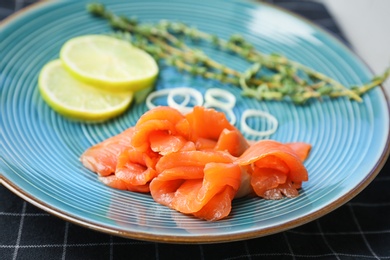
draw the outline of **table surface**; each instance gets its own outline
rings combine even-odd
[[[65,221],[49,214],[23,200],[7,190],[4,186],[0,186],[0,259],[137,259],[256,259],[260,258],[277,259],[390,259],[390,164],[389,159],[382,170],[370,185],[362,192],[349,202],[325,216],[306,224],[284,232],[264,237],[229,243],[185,245],[169,244],[140,241],[118,237],[94,231]],[[267,1],[306,17],[329,31],[348,45],[347,41],[337,25],[323,5],[313,2],[300,0],[269,0]],[[34,0],[23,1],[19,0],[0,0],[0,20],[34,2]]]

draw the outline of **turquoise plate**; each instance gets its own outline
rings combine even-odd
[[[389,105],[382,88],[378,87],[362,97],[364,101],[360,103],[343,98],[311,102],[304,106],[296,106],[288,102],[261,102],[241,97],[239,89],[212,81],[204,80],[180,73],[173,68],[162,67],[157,89],[185,86],[197,88],[202,91],[210,87],[226,88],[235,93],[238,99],[234,112],[238,119],[245,108],[255,108],[267,111],[274,115],[279,122],[279,128],[270,138],[283,142],[300,141],[311,143],[314,147],[306,164],[310,178],[297,198],[268,201],[258,198],[246,198],[233,201],[233,210],[228,218],[217,222],[207,222],[180,214],[154,202],[149,195],[120,191],[105,186],[98,181],[96,175],[83,167],[79,160],[80,154],[89,147],[135,124],[140,115],[147,110],[145,104],[136,105],[119,117],[101,124],[88,124],[69,121],[51,110],[42,99],[37,88],[37,75],[45,63],[56,58],[63,43],[69,39],[79,35],[112,32],[105,21],[91,17],[85,10],[85,2],[41,2],[1,23],[0,69],[1,89],[0,104],[1,138],[0,161],[1,183],[27,201],[65,220],[96,230],[124,237],[151,241],[189,243],[206,243],[238,240],[268,235],[298,226],[318,218],[342,205],[355,196],[374,179],[389,155]],[[369,80],[373,75],[363,62],[341,43],[329,34],[304,20],[272,6],[243,0],[225,1],[168,1],[148,0],[144,1],[107,2],[108,8],[117,13],[138,17],[140,21],[179,20],[225,39],[232,34],[240,33],[264,52],[278,52],[337,79],[346,85],[361,84]],[[246,69],[247,64],[226,54],[222,55],[208,47],[207,52],[220,61],[242,71]],[[268,126],[254,121],[252,126],[261,129]]]

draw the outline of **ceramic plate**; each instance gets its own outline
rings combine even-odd
[[[66,40],[79,35],[112,32],[106,21],[91,17],[86,11],[84,2],[42,2],[5,21],[1,28],[1,95],[0,99],[1,129],[0,171],[2,184],[29,202],[59,217],[89,228],[125,237],[153,241],[188,243],[193,242],[207,243],[238,240],[262,236],[285,230],[318,218],[345,203],[370,183],[383,165],[389,153],[389,107],[383,90],[379,87],[364,95],[361,103],[342,98],[332,100],[314,101],[302,106],[297,106],[287,102],[261,102],[240,96],[240,89],[213,81],[194,78],[163,65],[156,89],[184,86],[196,88],[202,92],[211,87],[227,88],[238,97],[234,112],[238,120],[244,109],[255,108],[269,112],[277,118],[279,125],[277,132],[267,138],[283,142],[300,141],[311,143],[313,148],[309,158],[305,163],[311,179],[304,185],[298,198],[269,201],[258,198],[245,198],[233,201],[233,210],[228,218],[217,222],[207,222],[183,215],[158,204],[148,195],[116,190],[105,186],[98,181],[96,175],[83,167],[79,161],[80,154],[89,147],[133,125],[147,109],[144,103],[135,105],[122,116],[101,124],[88,124],[69,121],[51,110],[42,99],[37,88],[37,76],[43,65],[49,61],[58,58],[59,49]],[[361,84],[369,80],[373,75],[360,59],[332,36],[306,21],[271,6],[243,0],[225,1],[166,1],[148,0],[142,1],[107,2],[107,7],[116,13],[136,17],[143,22],[156,22],[162,19],[181,21],[205,31],[226,39],[232,34],[239,33],[265,53],[278,52],[332,77],[347,85]],[[220,62],[225,63],[238,70],[244,71],[249,65],[228,54],[222,54],[205,45],[205,51]],[[253,122],[252,127],[262,129],[267,126],[259,122]]]

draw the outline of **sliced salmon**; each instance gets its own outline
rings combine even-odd
[[[191,112],[184,116],[178,111],[169,107],[158,107],[147,112],[137,121],[136,125],[88,149],[81,155],[80,159],[84,166],[97,173],[101,182],[112,188],[145,193],[149,191],[155,201],[185,214],[189,214],[202,219],[212,221],[224,218],[231,213],[232,199],[252,194],[268,199],[280,199],[284,197],[294,197],[298,195],[303,182],[308,180],[308,173],[304,164],[311,150],[311,144],[300,142],[282,143],[271,140],[252,142],[247,141],[239,130],[231,125],[224,114],[215,110],[197,106]]]
[[[116,177],[120,179],[129,185],[134,186],[142,186],[148,184],[153,178],[157,176],[157,173],[155,169],[155,166],[159,158],[159,156],[154,153],[148,153],[140,151],[133,147],[132,147],[122,152],[119,157],[115,173]]]
[[[151,120],[169,120],[171,123],[176,124],[180,122],[184,117],[179,111],[175,109],[168,106],[159,106],[146,112],[139,118],[136,124],[136,126],[138,126],[142,124]]]
[[[201,219],[204,219],[210,221],[214,221],[222,219],[226,217],[230,214],[232,206],[232,201],[234,198],[237,191],[231,187],[227,186],[213,197],[212,197],[210,201],[202,207],[202,209],[197,212],[193,213],[193,215]]]
[[[189,140],[190,131],[190,127],[189,122],[186,118],[182,118],[182,119],[178,121],[175,125],[175,129],[177,133],[177,134],[183,137],[188,140]]]
[[[249,146],[248,142],[241,133],[241,132],[236,129],[234,129],[230,130],[225,128],[222,131],[214,148],[214,149],[228,152],[232,155],[237,157],[241,155],[246,151]]]
[[[302,182],[308,180],[308,173],[302,161],[302,154],[297,152],[289,146],[272,140],[264,140],[254,143],[235,161],[240,165],[245,166],[250,166],[247,169],[252,176],[251,179],[251,184],[256,194],[261,197],[268,199],[276,199],[284,197],[282,196],[293,197],[298,195],[297,189],[299,189]]]
[[[172,135],[187,140],[186,136],[188,136],[188,123],[182,114],[177,110],[169,107],[161,106],[148,111],[140,117],[136,124],[134,128],[134,134],[132,140],[132,145],[137,148],[144,151],[150,148],[151,142],[151,137],[156,144],[158,138],[163,136],[163,134],[168,135]],[[156,135],[160,135],[157,138]]]
[[[236,192],[240,186],[241,173],[238,165],[231,163],[215,163],[211,162],[206,164],[203,170],[204,174],[201,179],[197,179],[199,183],[190,185],[182,185],[177,191],[177,198],[172,204],[173,207],[183,213],[191,213],[199,211],[202,207],[210,201],[212,197],[221,192],[225,186],[231,186]],[[193,185],[198,186],[199,189],[192,187]]]
[[[217,141],[215,140],[210,139],[206,138],[198,138],[195,142],[197,151],[198,150],[211,150],[215,149],[216,144],[217,146]]]
[[[177,162],[182,166],[165,169],[155,178],[151,181],[150,188],[152,197],[158,202],[180,212],[193,215],[200,218],[212,221],[226,217],[231,212],[231,203],[240,186],[241,178],[241,170],[239,166],[231,162],[218,162],[220,163],[202,161],[204,166],[197,164],[192,164]],[[204,158],[210,159],[209,152]]]
[[[163,131],[170,134],[175,134],[175,125],[171,122],[168,120],[160,120],[154,119],[156,120],[151,120],[146,122],[141,125],[136,126],[133,128],[135,128],[133,136],[131,143],[133,146],[140,150],[147,151],[150,147],[150,137],[159,132]]]
[[[99,181],[106,185],[115,189],[125,190],[142,193],[146,193],[149,192],[149,185],[141,185],[133,186],[125,182],[114,175],[109,175],[111,176],[99,176]]]
[[[156,169],[158,172],[162,172],[167,169],[183,166],[195,166],[204,167],[207,163],[212,162],[217,162],[230,163],[233,161],[233,157],[229,154],[224,152],[218,151],[200,151],[197,150],[193,151],[180,151],[175,153],[171,153],[164,156],[160,158],[156,165]]]
[[[225,129],[232,130],[236,128],[232,125],[230,123],[223,112],[220,112],[213,109],[206,108],[199,106],[195,106],[192,112],[189,113],[185,116],[189,123],[190,133],[189,139],[192,141],[196,141],[200,138],[204,138],[211,139],[217,141],[221,133]]]
[[[149,137],[150,147],[152,151],[157,153],[161,155],[165,155],[169,153],[176,152],[182,149],[186,145],[188,141],[183,136],[179,135],[172,135],[165,131],[156,131]]]
[[[151,194],[155,201],[161,204],[166,206],[170,206],[175,197],[177,190],[186,182],[193,180],[201,180],[204,174],[202,169],[205,167],[197,166],[180,166],[164,170],[163,172],[158,175],[158,177],[154,178],[150,184],[150,190]]]
[[[119,156],[122,151],[130,147],[131,147],[131,140],[133,136],[135,128],[131,127],[119,134],[109,138],[89,148],[80,156],[80,160],[84,166],[94,172],[95,172],[101,176],[107,176],[114,173],[116,168],[117,161]]]
[[[123,190],[127,190],[127,186],[125,182],[119,179],[114,175],[109,175],[111,176],[99,176],[99,181],[100,181],[104,184],[110,187],[117,189]]]
[[[303,161],[305,161],[308,157],[312,147],[311,144],[306,143],[302,142],[293,142],[289,143],[286,143],[286,145],[292,149],[301,159]]]

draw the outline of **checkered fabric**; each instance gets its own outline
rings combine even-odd
[[[170,259],[352,259],[390,259],[390,164],[389,160],[374,181],[362,192],[348,203],[323,217],[301,226],[281,233],[259,238],[231,243],[211,244],[181,245],[146,242],[122,238],[98,232],[70,223],[44,212],[13,194],[4,187],[0,186],[0,260],[17,259]],[[315,2],[292,0],[268,1],[304,16],[328,30],[345,42],[346,40],[323,5]],[[15,0],[0,0],[0,20],[16,11],[30,4],[35,1]]]

